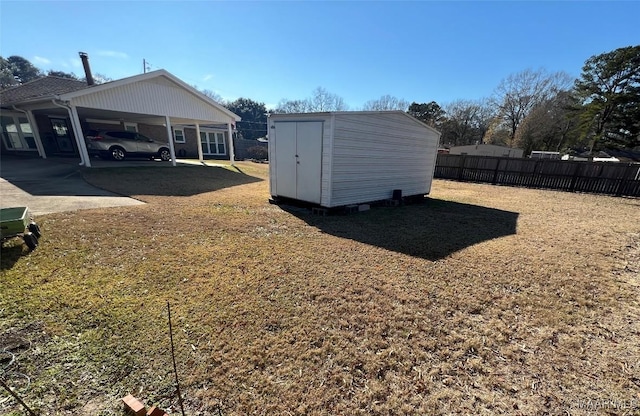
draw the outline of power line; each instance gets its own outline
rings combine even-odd
[[[145,73],[151,70],[152,64],[149,62],[144,58],[143,59],[143,73]]]

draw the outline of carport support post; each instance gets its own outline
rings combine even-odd
[[[230,160],[232,165],[234,164],[235,160],[235,155],[233,139],[233,132],[232,125],[233,124],[229,123],[227,124],[228,130],[229,146]]]
[[[172,166],[176,166],[176,160],[175,151],[174,140],[172,132],[171,124],[169,116],[165,116],[165,121],[167,132],[168,141],[169,143]]]
[[[70,104],[69,111],[74,129],[76,141],[80,152],[81,157],[86,167],[91,167],[91,164],[86,145],[84,137],[76,106]]]
[[[198,153],[198,158],[201,163],[203,162],[203,156],[201,140],[200,135],[201,134],[200,129],[199,123],[196,123],[196,137]]]

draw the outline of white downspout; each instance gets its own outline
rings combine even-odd
[[[81,161],[79,165],[83,165],[87,167],[91,167],[91,165],[88,154],[82,131],[77,113],[76,107],[66,104],[56,102],[56,98],[52,100],[53,105],[67,110],[74,130],[74,134],[79,151]]]
[[[168,139],[172,164],[172,166],[176,167],[176,159],[174,142],[171,125],[170,118],[170,117],[165,115],[165,122],[167,131],[167,135]]]
[[[227,123],[228,130],[229,148],[230,157],[231,165],[233,166],[235,162],[235,155],[233,139],[233,132],[232,125],[231,123]]]
[[[13,105],[12,108],[16,111],[21,112],[25,114],[33,132],[35,140],[37,150],[42,159],[46,159],[46,153],[40,137],[39,130],[36,123],[31,110],[26,110],[20,109]]]
[[[204,163],[203,158],[203,154],[201,140],[200,134],[201,134],[200,130],[200,126],[199,123],[196,123],[196,137],[198,153],[198,157],[200,164]]]

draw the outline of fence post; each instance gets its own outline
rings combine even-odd
[[[461,158],[460,159],[458,175],[458,180],[461,181],[463,180],[463,174],[465,162],[465,159],[466,155],[460,155]]]
[[[617,186],[615,193],[615,196],[620,196],[624,194],[626,195],[626,192],[624,192],[626,185],[629,180],[629,177],[632,169],[634,165],[630,163],[628,164],[627,164],[626,168],[622,176],[622,179],[618,181]]]
[[[499,169],[502,159],[503,158],[498,158],[496,161],[496,168],[495,168],[493,177],[492,184],[495,185],[497,181],[497,177],[498,175]]]
[[[570,186],[569,190],[572,192],[575,192],[575,190],[580,171],[581,171],[583,166],[583,162],[574,162],[575,164],[575,169]]]
[[[531,187],[539,187],[538,184],[539,182],[538,178],[540,177],[539,172],[539,166],[543,161],[545,159],[538,159],[535,161],[534,168],[532,174],[528,179],[529,179],[528,183],[524,186]]]

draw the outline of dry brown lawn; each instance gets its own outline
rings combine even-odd
[[[429,201],[401,207],[378,207],[356,215],[319,217],[302,210],[270,206],[266,165],[238,163],[241,172],[220,168],[89,170],[87,181],[149,203],[142,206],[61,213],[38,218],[45,234],[39,249],[29,254],[15,241],[3,245],[0,281],[0,362],[4,379],[40,414],[123,414],[119,399],[128,393],[179,415],[169,344],[166,304],[171,303],[178,372],[187,415],[360,415],[497,414],[522,415],[640,414],[640,200],[435,180]],[[0,392],[0,414],[19,415],[23,411],[10,396]]]

